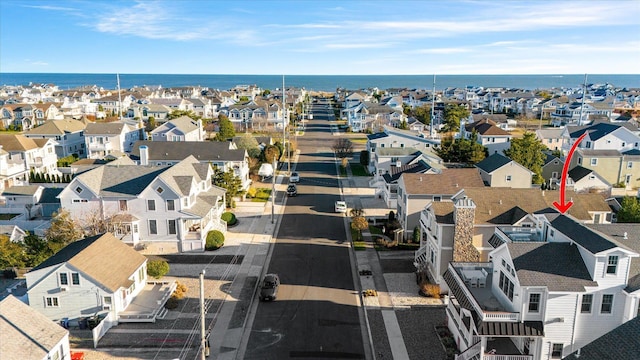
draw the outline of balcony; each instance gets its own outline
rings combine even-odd
[[[528,227],[497,227],[496,233],[504,239],[507,239],[511,242],[539,242],[543,241],[540,232],[536,228]]]

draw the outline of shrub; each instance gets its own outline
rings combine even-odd
[[[247,191],[247,197],[252,198],[256,197],[256,195],[258,191],[256,188],[252,187],[250,187]]]
[[[232,213],[230,212],[226,212],[221,215],[221,219],[227,223],[227,225],[235,225],[237,222],[236,216]]]
[[[147,265],[147,274],[157,279],[158,279],[165,275],[169,272],[170,268],[169,264],[166,261],[162,260],[152,260],[154,261],[149,261]]]
[[[414,227],[412,235],[412,242],[414,243],[418,243],[420,242],[421,232],[420,228],[417,226],[415,227]]]
[[[188,289],[185,284],[177,283],[176,289],[174,291],[171,297],[174,298],[176,298],[178,300],[182,299],[185,297],[188,290]]]
[[[420,286],[420,289],[421,293],[427,296],[435,298],[440,298],[440,286],[436,284],[432,284],[427,282],[422,282]]]
[[[209,251],[218,249],[224,245],[224,234],[221,232],[217,230],[213,230],[208,232],[206,240],[205,250]]]
[[[171,296],[167,301],[165,304],[165,308],[169,310],[172,310],[177,308],[179,300],[173,296]]]

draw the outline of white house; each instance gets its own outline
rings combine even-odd
[[[0,343],[0,353],[3,359],[44,360],[64,360],[71,359],[71,353],[69,341],[69,331],[13,296],[13,294],[0,301],[0,332],[2,339]]]
[[[385,131],[367,135],[367,140],[366,149],[369,153],[370,162],[368,166],[369,173],[378,173],[374,161],[376,157],[376,153],[377,149],[388,148],[413,148],[429,156],[436,164],[441,164],[442,160],[435,154],[434,147],[440,144],[439,140],[429,139],[422,136],[418,133],[389,127],[383,127]]]
[[[205,132],[201,120],[194,120],[187,116],[181,116],[181,117],[168,121],[151,131],[151,141],[205,141]]]
[[[171,165],[163,165],[135,164],[127,158],[120,159],[76,176],[59,195],[62,208],[66,209],[85,226],[95,217],[108,222],[116,235],[124,242],[138,248],[151,247],[154,251],[163,253],[176,252],[203,251],[207,234],[211,230],[226,231],[226,223],[219,218],[225,210],[225,190],[212,185],[213,168],[207,163],[202,163],[191,155]]]
[[[110,233],[105,233],[72,242],[26,274],[27,292],[30,306],[50,319],[56,321],[81,322],[83,318],[101,314],[107,315],[116,322],[127,322],[140,306],[135,297],[144,292],[146,297],[155,297],[161,300],[149,309],[140,309],[142,314],[147,315],[145,321],[152,322],[163,310],[163,306],[176,284],[172,282],[154,288],[154,284],[147,284],[147,258],[131,248]]]
[[[592,230],[570,217],[552,211],[535,214],[528,226],[496,228],[491,244],[496,248],[489,253],[488,262],[451,262],[443,277],[450,290],[447,308],[448,325],[461,352],[457,359],[495,359],[516,355],[520,359],[560,359],[617,327],[636,315],[639,295],[626,292],[629,277],[636,275],[637,269],[631,269],[630,264],[639,254],[608,236]]]
[[[471,139],[474,133],[477,137],[476,142],[484,146],[488,149],[489,154],[500,153],[509,148],[511,144],[510,142],[512,137],[510,133],[498,127],[494,121],[487,119],[483,119],[473,123],[467,124],[461,129],[463,133],[462,136],[467,139]]]
[[[43,125],[25,132],[24,136],[33,139],[41,139],[46,138],[54,140],[55,148],[55,152],[58,158],[65,157],[76,153],[80,158],[86,157],[85,148],[84,130],[87,124],[87,121],[82,121],[70,119],[54,120],[46,121]]]
[[[7,188],[16,185],[24,185],[28,183],[29,179],[28,180],[29,173],[28,169],[24,161],[19,156],[13,156],[8,152],[1,148],[4,146],[0,144],[0,192]]]
[[[14,167],[20,167],[19,163],[22,162],[25,168],[31,171],[43,174],[57,174],[57,159],[55,148],[55,141],[49,138],[38,138],[32,139],[19,134],[0,134],[0,143],[1,149],[8,153],[7,161],[12,164],[13,170],[19,170]]]
[[[568,171],[567,182],[567,186],[577,192],[599,192],[609,196],[612,186],[606,179],[593,170],[578,165]]]
[[[616,150],[622,153],[631,150],[636,150],[640,149],[640,137],[632,130],[623,125],[604,122],[600,122],[592,125],[584,126],[566,126],[562,134],[564,141],[563,146],[563,151],[567,153],[579,137],[586,133],[587,135],[577,147],[581,149],[600,150]]]
[[[89,123],[84,131],[85,139],[85,143],[87,151],[87,158],[96,159],[102,158],[112,153],[129,153],[133,148],[133,144],[138,141],[146,139],[146,132],[142,129],[135,126],[126,124],[122,122],[112,122],[108,123]]]

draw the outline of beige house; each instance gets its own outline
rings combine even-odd
[[[492,187],[525,188],[531,188],[533,172],[521,165],[505,156],[498,153],[495,153],[476,164],[485,185]]]
[[[397,218],[400,222],[404,231],[404,238],[411,238],[414,227],[419,226],[420,213],[428,203],[433,202],[450,201],[453,196],[464,188],[473,187],[484,187],[483,182],[476,168],[460,169],[444,169],[438,174],[430,173],[425,174],[403,173],[398,182]]]
[[[601,150],[577,149],[571,160],[570,169],[579,165],[583,167],[594,171],[609,183],[613,185],[622,184],[628,189],[637,189],[640,185],[640,151],[636,150],[630,150],[623,153],[617,150]]]

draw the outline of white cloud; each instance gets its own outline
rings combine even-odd
[[[60,11],[72,12],[79,11],[79,10],[75,8],[64,7],[45,5],[22,5],[23,7],[37,9],[43,10]]]
[[[427,54],[447,54],[466,53],[471,51],[471,49],[467,48],[434,48],[430,49],[421,49],[414,51],[414,53]]]

